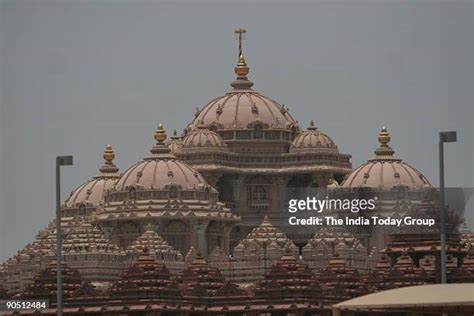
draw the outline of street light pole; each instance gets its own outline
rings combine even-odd
[[[447,283],[446,258],[447,257],[446,250],[446,219],[445,196],[444,169],[444,142],[457,142],[457,133],[454,131],[449,131],[447,132],[439,132],[439,173],[440,195],[439,201],[440,217],[440,234],[441,250],[440,263],[441,283],[443,284]]]
[[[56,252],[57,274],[57,316],[63,316],[62,287],[62,275],[61,266],[62,256],[61,252],[62,248],[62,242],[61,219],[61,205],[60,182],[60,166],[68,166],[73,164],[73,156],[57,156],[56,159]]]

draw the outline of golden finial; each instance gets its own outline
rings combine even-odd
[[[246,63],[244,58],[243,55],[240,55],[239,58],[238,63],[236,67],[234,67],[234,71],[238,78],[241,79],[245,79],[249,72],[249,68]]]
[[[380,143],[381,147],[388,147],[388,143],[389,143],[391,139],[390,134],[387,130],[385,126],[383,126],[382,129],[379,134],[378,139]]]
[[[154,134],[154,139],[158,142],[149,150],[152,154],[152,156],[144,158],[147,159],[172,159],[176,158],[174,156],[170,154],[170,149],[165,142],[166,138],[167,140],[167,135],[165,130],[162,124],[160,123]]]
[[[387,144],[389,143],[391,139],[390,134],[387,130],[385,126],[383,126],[378,136],[378,138],[380,145],[375,151],[376,158],[373,159],[395,159],[393,158],[394,150]]]
[[[154,136],[155,140],[159,143],[163,143],[166,140],[167,136],[162,124],[160,123],[158,126],[157,130],[155,132]]]
[[[237,65],[234,69],[235,73],[238,77],[239,78],[246,79],[246,76],[249,72],[249,68],[246,63],[245,60],[243,53],[242,47],[242,43],[243,37],[247,30],[240,28],[234,31],[237,36],[239,44],[238,61]]]
[[[249,72],[249,68],[246,63],[243,53],[242,44],[242,40],[247,30],[240,28],[234,31],[237,36],[239,45],[238,58],[238,62],[236,67],[234,67],[234,71],[237,77],[235,81],[231,83],[232,87],[237,90],[242,90],[251,89],[253,83],[249,80],[248,80],[247,76]]]
[[[103,157],[105,161],[104,165],[99,168],[100,174],[97,176],[100,177],[104,176],[105,173],[109,177],[113,177],[118,176],[117,172],[120,170],[114,165],[113,161],[115,158],[115,154],[110,144],[108,144],[105,149],[103,155]],[[112,175],[112,174],[116,174],[117,175]]]
[[[115,154],[113,150],[111,145],[109,143],[106,147],[106,149],[104,151],[103,157],[106,162],[110,164],[114,160],[115,156]]]

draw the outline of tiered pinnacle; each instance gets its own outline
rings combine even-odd
[[[380,147],[375,150],[375,155],[378,157],[392,157],[394,153],[394,150],[387,144],[389,143],[391,139],[390,134],[387,130],[385,126],[383,126],[379,134],[378,138],[380,145]]]
[[[103,155],[104,161],[105,159],[104,165],[98,170],[102,173],[117,173],[119,169],[117,168],[113,162],[115,158],[115,154],[110,144],[108,144],[105,149]]]
[[[246,32],[245,29],[240,28],[235,31],[236,36],[237,34],[239,45],[238,62],[236,67],[234,67],[234,71],[236,75],[236,80],[231,83],[231,86],[236,90],[248,90],[253,86],[253,82],[249,81],[247,77],[249,72],[249,68],[246,63],[243,53],[242,48],[242,44],[243,36]]]
[[[169,148],[165,143],[166,138],[167,140],[167,135],[165,130],[162,124],[160,123],[154,134],[154,138],[157,142],[151,149],[150,151],[153,155],[149,158],[153,159],[157,158],[164,159],[173,159],[177,158],[174,155],[170,154],[170,150]]]

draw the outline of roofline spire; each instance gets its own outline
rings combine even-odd
[[[105,149],[103,154],[104,164],[104,165],[100,167],[99,171],[102,173],[117,173],[119,169],[116,166],[113,162],[115,158],[115,154],[110,144],[108,144]]]
[[[167,140],[167,135],[165,130],[163,126],[164,125],[160,123],[157,128],[154,134],[154,139],[158,142],[151,148],[150,152],[152,153],[152,157],[148,157],[145,159],[153,159],[157,158],[164,159],[172,159],[176,158],[174,155],[170,154],[170,150],[171,151],[165,143],[166,138]]]
[[[242,41],[244,38],[246,31],[245,29],[239,28],[234,31],[237,36],[237,38],[239,42],[239,49],[238,58],[240,58],[240,56],[243,56],[242,45]]]
[[[250,89],[254,84],[249,80],[248,80],[247,76],[249,72],[249,68],[246,63],[243,53],[242,43],[243,37],[247,32],[244,28],[239,28],[234,31],[237,36],[238,41],[239,45],[238,46],[238,62],[236,67],[234,67],[234,71],[237,77],[235,81],[230,84],[235,90]]]
[[[384,125],[378,135],[378,140],[380,144],[380,145],[375,151],[375,155],[380,157],[382,156],[389,157],[393,156],[394,152],[394,150],[387,144],[390,142],[391,138],[390,134]]]

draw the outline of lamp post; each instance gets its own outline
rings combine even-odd
[[[61,261],[62,257],[61,252],[62,244],[61,221],[61,206],[60,183],[60,166],[69,166],[73,164],[73,156],[57,156],[56,159],[56,250],[57,272],[57,315],[62,316],[63,312],[62,291],[62,282]]]
[[[456,131],[445,131],[439,133],[439,169],[440,197],[439,201],[440,217],[440,229],[441,251],[440,265],[441,279],[441,283],[447,283],[446,258],[446,220],[445,197],[444,170],[444,143],[453,142],[457,142],[457,135]]]

